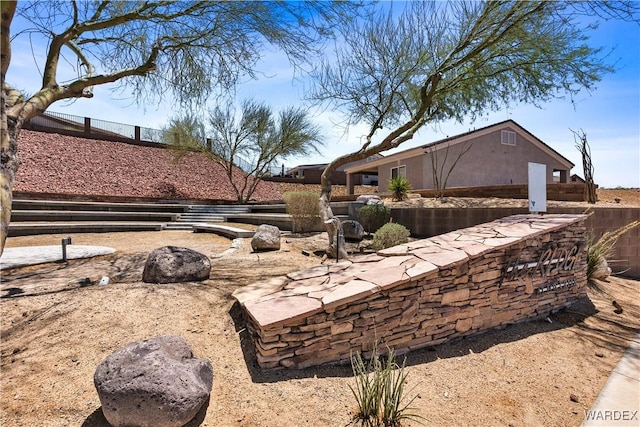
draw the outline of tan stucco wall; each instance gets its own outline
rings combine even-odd
[[[471,139],[466,144],[471,144],[470,150],[461,158],[449,177],[446,186],[451,187],[494,185],[528,184],[528,162],[547,164],[547,183],[553,183],[553,169],[566,171],[565,177],[571,176],[568,169],[553,157],[538,146],[532,139],[515,128],[507,126],[491,132]],[[389,180],[391,167],[401,165],[407,165],[407,175],[414,189],[433,189],[433,180],[430,155],[425,154],[384,164],[379,167],[379,181],[382,189]],[[444,176],[463,148],[465,143],[459,143],[450,147],[444,169]],[[512,146],[501,144],[501,130],[508,130],[516,132],[516,145]],[[440,166],[445,157],[446,145],[442,144],[438,150],[437,156]]]
[[[386,191],[391,175],[391,170],[393,167],[406,166],[406,174],[414,189],[418,189],[422,188],[423,160],[421,157],[414,157],[395,161],[388,163],[379,167],[378,170],[379,187],[382,192]]]

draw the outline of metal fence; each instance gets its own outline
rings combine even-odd
[[[62,130],[87,134],[93,134],[107,138],[114,137],[125,138],[140,141],[159,143],[164,143],[161,130],[91,118],[56,112],[48,111],[31,119],[30,124],[31,126]]]
[[[38,130],[57,130],[77,134],[82,137],[119,140],[126,140],[166,144],[163,130],[138,126],[56,112],[48,111],[31,119],[24,128]],[[255,169],[255,165],[240,156],[236,155],[233,160],[234,164],[245,172],[250,173]],[[271,165],[268,172],[275,176],[281,173],[282,167]]]

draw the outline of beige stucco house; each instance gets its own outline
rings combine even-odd
[[[353,195],[354,175],[377,173],[381,190],[392,177],[406,176],[415,190],[434,188],[433,170],[432,165],[435,159],[438,168],[446,174],[452,164],[459,158],[447,181],[447,188],[523,184],[528,184],[528,163],[533,162],[547,165],[547,183],[568,183],[570,179],[570,171],[575,165],[513,120],[509,120],[489,126],[383,157],[377,160],[345,168],[349,193]]]

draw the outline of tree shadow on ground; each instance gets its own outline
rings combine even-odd
[[[143,267],[147,256],[146,252],[124,256],[113,254],[90,258],[71,260],[64,262],[49,263],[13,269],[3,273],[2,285],[0,289],[2,299],[45,295],[77,290],[90,286],[97,285],[99,278],[104,275],[109,277],[111,282],[124,282],[141,277]],[[70,277],[77,278],[69,280]]]
[[[638,282],[632,280],[626,281],[616,277],[612,276],[607,280],[590,285],[589,292],[593,299],[598,301],[599,311],[586,322],[580,322],[576,324],[575,332],[578,339],[589,342],[601,349],[624,351],[628,348],[628,341],[640,333],[640,306],[636,298],[638,290],[637,286]],[[634,299],[624,298],[624,293],[631,294]]]
[[[587,297],[583,297],[567,309],[563,309],[546,317],[518,323],[490,330],[470,336],[455,339],[445,343],[412,351],[400,356],[402,360],[406,357],[406,366],[418,365],[432,362],[438,359],[458,357],[474,353],[481,353],[497,345],[518,341],[537,334],[542,334],[571,327],[575,327],[579,339],[587,339],[593,342],[596,346],[624,353],[628,345],[627,338],[640,332],[639,328],[625,324],[624,320],[608,317],[599,312],[593,302]],[[255,353],[255,346],[247,328],[246,313],[237,302],[231,308],[229,312],[239,336],[246,365],[254,383],[270,383],[298,379],[318,377],[349,377],[353,375],[349,360],[332,365],[324,365],[302,369],[263,370],[259,367]],[[587,324],[585,320],[595,316],[599,326]]]

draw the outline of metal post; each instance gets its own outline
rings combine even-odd
[[[339,262],[339,258],[340,254],[339,249],[340,248],[339,245],[340,242],[339,235],[340,228],[338,227],[336,231],[336,263]]]
[[[72,244],[72,240],[71,237],[66,237],[61,240],[62,250],[62,261],[67,261],[67,245],[71,245]]]

